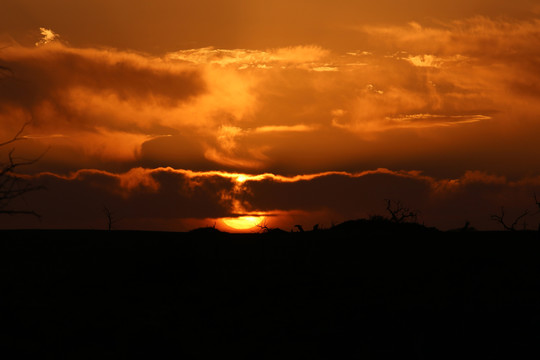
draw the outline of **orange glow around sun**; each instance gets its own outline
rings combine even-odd
[[[265,216],[243,216],[239,217],[223,218],[221,221],[228,227],[234,230],[240,231],[244,230],[248,230],[253,228],[260,224],[264,220]]]

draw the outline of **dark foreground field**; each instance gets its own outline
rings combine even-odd
[[[227,234],[204,230],[187,233],[101,231],[0,231],[0,357],[6,359],[124,359],[139,358],[158,359],[221,358],[229,354],[237,358],[261,359],[294,358],[362,359],[399,358],[432,359],[493,358],[538,359],[540,354],[540,240],[536,232],[462,232],[448,233],[410,229],[358,229],[354,227],[306,233]]]

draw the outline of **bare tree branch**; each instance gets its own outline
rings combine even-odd
[[[7,154],[8,159],[6,163],[0,165],[0,214],[9,215],[31,215],[37,217],[41,216],[34,211],[30,210],[15,209],[11,207],[12,201],[19,198],[23,198],[26,193],[44,189],[42,185],[33,185],[21,176],[15,173],[16,168],[33,164],[42,158],[47,151],[36,158],[28,160],[28,159],[15,158],[13,148]],[[29,123],[25,122],[15,135],[10,139],[4,142],[0,143],[0,147],[10,144],[23,139],[22,134]]]
[[[526,216],[528,214],[528,210],[525,210],[524,213],[523,213],[517,217],[514,221],[511,226],[511,228],[515,230],[516,225],[518,224],[519,220]]]
[[[536,214],[540,213],[540,201],[538,200],[537,199],[536,193],[532,194],[534,195],[534,199],[536,206],[537,204],[538,210],[535,214]]]
[[[404,206],[400,201],[396,201],[388,199],[385,199],[386,203],[386,209],[390,214],[390,220],[396,223],[402,223],[407,221],[411,221],[416,222],[418,218],[419,210],[412,210]]]
[[[0,142],[0,146],[3,146],[23,139],[25,139],[21,136],[25,129],[29,124],[29,122],[25,122],[19,130],[15,135],[15,136],[8,140],[8,141],[1,143]]]
[[[515,218],[511,225],[508,225],[504,219],[505,215],[504,207],[501,207],[501,214],[499,215],[495,214],[491,215],[490,219],[502,225],[505,230],[511,231],[515,231],[517,225],[521,219],[527,215],[528,215],[528,210],[526,210],[521,214]]]
[[[0,214],[8,215],[12,216],[19,215],[31,215],[38,218],[42,218],[40,217],[42,216],[34,211],[14,210],[0,210]]]
[[[103,211],[105,215],[107,220],[108,230],[112,230],[112,228],[113,224],[117,221],[114,216],[113,212],[105,205],[103,207]]]
[[[267,220],[265,219],[260,223],[255,226],[258,227],[260,233],[266,233],[270,231],[271,230],[268,226]]]

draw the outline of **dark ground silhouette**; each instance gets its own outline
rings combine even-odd
[[[25,230],[0,232],[0,357],[5,358],[103,359],[142,358],[163,359],[225,357],[257,359],[296,358],[325,359],[376,359],[537,358],[540,353],[540,239],[537,232],[442,232],[417,225],[358,220],[341,224],[329,230],[295,232],[270,231],[259,234],[232,234],[206,229],[183,233],[112,231],[53,231]]]

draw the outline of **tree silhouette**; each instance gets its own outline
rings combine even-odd
[[[405,222],[410,221],[417,222],[419,211],[417,210],[412,210],[404,206],[400,201],[385,199],[386,203],[386,209],[390,214],[390,219],[391,221],[399,224]]]
[[[526,210],[521,214],[515,218],[513,222],[510,224],[507,223],[505,219],[504,220],[505,214],[504,207],[501,207],[501,210],[500,215],[495,214],[491,215],[491,220],[495,221],[502,225],[505,230],[511,231],[515,231],[517,226],[518,222],[528,214],[528,210]]]
[[[14,157],[15,148],[11,148],[8,153],[8,160],[4,163],[0,163],[0,214],[15,215],[31,215],[39,218],[41,215],[34,211],[12,207],[12,202],[17,199],[21,198],[28,193],[45,188],[40,185],[34,185],[14,172],[19,167],[33,164],[39,160],[44,154],[34,159],[29,160]],[[12,138],[4,142],[0,143],[0,148],[14,143],[23,139],[22,134],[28,124],[26,122]]]
[[[258,228],[259,228],[259,232],[262,233],[266,233],[270,232],[271,229],[268,227],[268,223],[266,219],[265,219],[260,223],[255,226]]]
[[[107,220],[107,227],[109,231],[112,230],[113,225],[118,221],[118,220],[115,215],[110,209],[108,206],[104,205],[103,208],[103,212]]]

